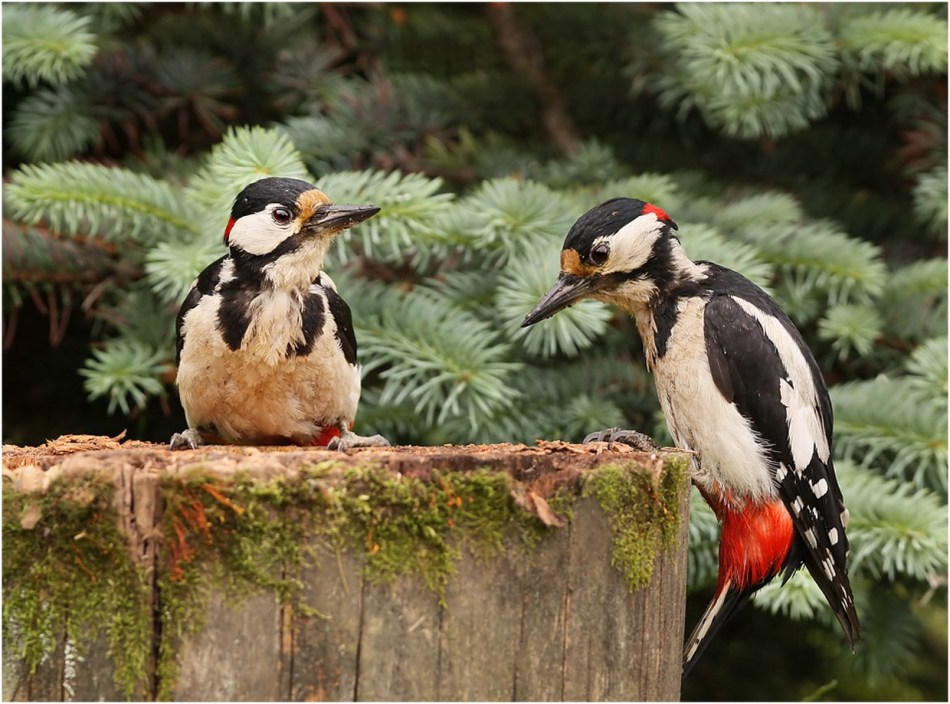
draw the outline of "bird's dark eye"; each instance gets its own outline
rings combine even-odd
[[[272,216],[275,222],[282,225],[285,225],[290,222],[292,215],[290,211],[287,208],[279,207],[272,210]]]
[[[601,242],[594,246],[591,250],[588,257],[591,264],[598,266],[602,265],[607,261],[610,250],[609,245],[605,242]]]

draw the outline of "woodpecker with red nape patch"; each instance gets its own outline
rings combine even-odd
[[[783,571],[785,583],[803,564],[809,571],[834,612],[852,649],[861,633],[847,570],[848,542],[845,532],[848,516],[834,471],[831,452],[833,415],[827,388],[814,358],[792,321],[762,289],[737,273],[713,263],[690,260],[675,233],[677,226],[662,209],[639,200],[618,197],[591,209],[571,227],[562,249],[560,278],[524,319],[523,326],[533,325],[585,297],[614,304],[634,318],[671,435],[677,446],[693,452],[692,479],[721,522],[718,580],[714,597],[686,643],[684,655],[684,677],[717,631],[758,590]],[[627,440],[630,432],[612,430],[592,434],[587,440]]]
[[[336,205],[313,185],[300,179],[269,177],[250,184],[237,195],[224,235],[229,252],[200,273],[183,303],[177,318],[177,382],[189,429],[172,435],[170,449],[192,449],[204,443],[316,445],[339,449],[390,444],[383,436],[361,437],[351,431],[362,389],[351,312],[322,266],[334,236],[376,214],[380,208],[369,205]]]

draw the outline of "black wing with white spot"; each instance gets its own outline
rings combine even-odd
[[[848,546],[844,528],[846,513],[830,455],[832,422],[831,402],[816,362],[793,324],[775,302],[759,288],[733,272],[720,269],[715,273],[717,294],[711,298],[704,312],[705,341],[712,376],[719,391],[731,402],[768,446],[768,455],[781,498],[792,516],[798,537],[787,562],[786,579],[804,562],[831,605],[852,645],[859,637],[859,626],[846,569]]]

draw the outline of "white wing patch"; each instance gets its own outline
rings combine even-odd
[[[789,378],[780,380],[780,393],[782,402],[786,409],[786,418],[789,430],[790,447],[796,471],[801,472],[807,467],[816,451],[822,463],[827,464],[830,454],[830,449],[823,423],[818,411],[818,398],[815,384],[805,357],[797,344],[779,320],[739,297],[732,296],[733,300],[748,314],[759,322],[768,338],[774,345]]]

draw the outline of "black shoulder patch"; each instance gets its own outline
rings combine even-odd
[[[805,343],[800,332],[785,312],[766,292],[739,273],[709,262],[697,262],[707,266],[709,273],[706,280],[702,285],[714,288],[717,293],[735,296],[750,303],[778,320],[801,350],[809,368],[811,377],[818,391],[819,411],[824,423],[828,442],[832,443],[833,423],[833,411],[822,373],[812,353]]]
[[[220,292],[222,298],[217,317],[218,328],[225,342],[232,351],[240,349],[243,338],[250,323],[250,305],[258,291],[257,286],[249,286],[238,279],[233,279],[221,285]]]
[[[183,302],[176,319],[176,367],[180,362],[180,358],[184,343],[184,339],[182,335],[182,327],[184,318],[189,311],[196,307],[203,296],[212,295],[220,279],[221,270],[227,255],[225,255],[211,264],[202,271]]]
[[[747,419],[753,429],[769,446],[769,458],[775,462],[782,462],[790,467],[794,465],[787,436],[786,408],[781,399],[780,379],[787,378],[787,373],[777,351],[757,320],[751,316],[729,295],[716,295],[711,298],[704,311],[704,337],[712,376],[717,387],[727,401],[734,403],[741,415]]]
[[[325,308],[323,299],[320,295],[311,292],[305,297],[302,312],[302,331],[304,335],[304,340],[288,346],[287,356],[309,354],[312,350],[315,339],[325,326]]]
[[[330,312],[336,324],[336,337],[348,363],[355,365],[357,361],[357,342],[352,322],[351,312],[347,303],[341,298],[337,292],[329,287],[325,287],[325,291]]]

